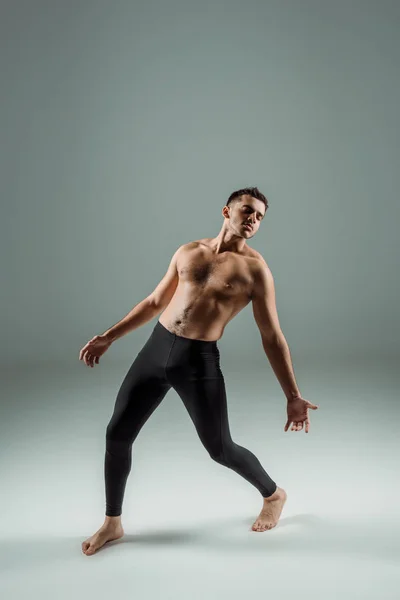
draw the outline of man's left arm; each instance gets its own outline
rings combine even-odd
[[[288,400],[301,396],[295,377],[289,348],[280,326],[276,306],[275,289],[273,276],[268,266],[265,261],[260,261],[257,267],[254,277],[254,283],[252,297],[252,304],[254,317],[261,334],[263,347],[266,354],[276,376]]]

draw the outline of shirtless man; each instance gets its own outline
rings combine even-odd
[[[260,532],[273,528],[277,523],[288,495],[271,479],[253,453],[233,442],[229,429],[224,381],[220,366],[217,342],[222,336],[227,323],[251,301],[254,317],[260,331],[264,350],[287,399],[287,420],[284,431],[292,424],[291,431],[309,430],[308,409],[318,409],[316,405],[302,398],[296,383],[288,346],[280,327],[276,307],[273,275],[261,254],[247,245],[246,241],[256,235],[268,207],[268,201],[256,187],[243,189],[232,193],[222,211],[224,219],[220,233],[215,238],[206,238],[184,244],[176,250],[165,275],[153,292],[133,308],[122,320],[102,334],[94,337],[81,349],[79,359],[92,368],[115,340],[161,314],[152,334],[135,359],[120,388],[106,433],[106,449],[104,466],[106,499],[105,521],[98,531],[81,544],[83,553],[90,556],[107,542],[122,537],[124,533],[121,522],[122,505],[126,481],[131,468],[131,447],[141,428],[172,386],[184,402],[202,443],[215,461],[235,471],[256,487],[263,497],[263,507],[251,530]]]

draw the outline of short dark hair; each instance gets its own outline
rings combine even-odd
[[[229,206],[232,202],[236,202],[240,200],[241,196],[245,195],[249,195],[257,199],[262,201],[265,205],[267,211],[269,206],[267,198],[261,193],[257,187],[249,187],[238,190],[234,191],[229,197],[225,206]]]

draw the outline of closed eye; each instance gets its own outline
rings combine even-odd
[[[243,208],[246,208],[245,212],[250,213],[254,212],[253,211],[251,207],[246,206]],[[263,215],[262,214],[258,212],[257,215],[258,220],[262,220],[263,219]]]

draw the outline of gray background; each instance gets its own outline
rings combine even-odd
[[[400,186],[398,108],[400,100],[398,25],[400,5],[389,2],[249,2],[203,3],[167,2],[114,2],[87,1],[3,2],[1,25],[2,96],[1,101],[4,290],[3,295],[1,360],[8,363],[61,361],[74,362],[83,343],[119,320],[156,287],[176,247],[190,240],[217,235],[222,222],[221,210],[232,190],[257,184],[271,202],[267,217],[251,245],[263,254],[275,275],[278,307],[282,328],[295,356],[309,354],[320,357],[391,357],[398,347],[399,324],[396,313],[400,298],[398,274],[398,190]],[[260,355],[261,344],[249,305],[227,328],[221,348],[234,357]],[[131,357],[148,336],[152,322],[119,342],[102,362]]]
[[[93,590],[102,598],[105,580],[119,566],[121,592],[136,577],[132,591],[147,591],[147,597],[159,597],[159,592],[186,595],[189,581],[193,598],[243,597],[278,590],[282,598],[304,593],[308,598],[346,596],[394,598],[398,587],[389,561],[400,556],[392,541],[399,538],[398,471],[399,247],[399,2],[283,0],[217,2],[66,0],[0,2],[1,140],[2,371],[1,434],[3,563],[7,568],[2,587],[24,597],[27,580],[17,576],[33,563],[29,587],[40,594],[59,586],[66,557],[78,557],[80,542],[102,524],[104,431],[123,377],[154,326],[156,319],[116,342],[93,370],[78,361],[79,350],[93,335],[105,331],[152,291],[164,274],[175,248],[188,241],[219,234],[222,208],[233,189],[257,185],[270,201],[268,214],[250,245],[262,253],[274,274],[278,311],[303,396],[321,407],[311,414],[311,434],[284,432],[286,400],[265,356],[250,305],[229,324],[219,344],[227,387],[232,436],[254,451],[269,473],[291,496],[276,529],[253,538],[236,518],[256,517],[261,507],[257,492],[236,474],[209,460],[176,394],[172,390],[135,442],[134,469],[127,488],[125,519],[143,527],[143,543],[109,549],[110,571],[97,572],[94,584],[82,563],[73,565],[79,586],[64,594]],[[167,557],[184,566],[186,579],[171,578]],[[342,577],[329,571],[334,558]],[[50,562],[53,576],[42,583]],[[123,565],[123,548],[133,554]],[[62,535],[74,537],[69,547]],[[214,535],[224,536],[220,546]]]

